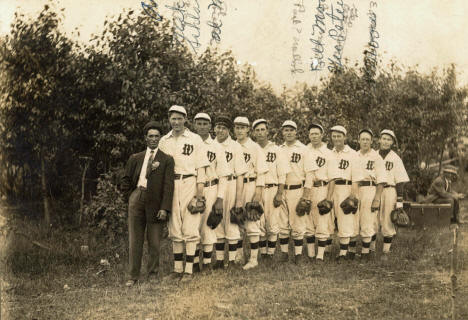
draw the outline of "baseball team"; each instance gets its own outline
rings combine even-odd
[[[335,234],[339,242],[339,252],[335,258],[337,263],[358,258],[365,262],[373,257],[377,233],[381,232],[383,239],[382,258],[386,259],[396,232],[391,216],[392,211],[403,207],[403,186],[409,179],[402,160],[391,148],[398,140],[392,130],[384,129],[379,134],[379,151],[372,148],[374,133],[369,129],[362,129],[358,135],[359,152],[346,145],[347,129],[339,124],[329,129],[333,149],[329,149],[323,139],[326,132],[320,123],[309,123],[308,134],[310,142],[306,145],[297,139],[297,124],[291,120],[284,121],[281,127],[283,143],[278,145],[268,140],[270,123],[264,119],[257,119],[251,123],[247,117],[238,116],[233,121],[227,115],[219,115],[212,119],[207,113],[197,113],[193,120],[194,133],[186,127],[187,113],[185,107],[174,105],[167,110],[171,131],[162,137],[160,128],[152,121],[145,128],[145,137],[152,132],[158,132],[157,138],[149,144],[140,171],[134,175],[139,177],[135,187],[148,195],[147,186],[154,175],[148,175],[148,170],[174,170],[161,176],[174,181],[157,182],[172,188],[172,204],[170,208],[152,207],[150,214],[158,224],[166,223],[172,245],[174,265],[170,277],[182,282],[190,281],[195,273],[241,265],[245,271],[257,267],[259,259],[272,259],[279,241],[279,261],[288,262],[291,255],[296,265],[307,261],[319,263],[330,258],[332,239]],[[154,151],[174,160],[171,166],[151,166]],[[133,267],[127,286],[132,286],[138,281],[139,271]],[[130,245],[130,266],[140,266],[132,251],[135,246]],[[249,244],[250,253],[247,262],[244,256],[244,238]],[[159,264],[153,259],[148,273],[157,273]],[[359,239],[362,245],[360,255],[356,255],[356,244]],[[135,232],[129,226],[130,243]],[[141,260],[141,248],[137,248],[140,253],[136,258]],[[230,138],[232,130],[237,140]],[[293,249],[290,255],[290,237]],[[215,138],[209,134],[213,129]]]

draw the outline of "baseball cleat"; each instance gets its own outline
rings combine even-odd
[[[194,264],[193,265],[193,273],[199,273],[200,271],[200,264],[198,263]]]
[[[224,261],[222,260],[217,260],[214,264],[212,269],[214,270],[223,269],[224,269]]]
[[[281,252],[280,258],[280,262],[288,262],[289,260],[289,254],[284,252]]]
[[[168,278],[170,280],[178,280],[182,277],[183,273],[181,272],[172,272],[165,278]]]
[[[299,255],[295,255],[294,259],[294,263],[297,265],[302,264],[303,260],[303,255],[301,254],[297,254]]]
[[[354,252],[349,252],[348,250],[347,255],[348,260],[354,260],[356,255],[356,253]]]
[[[243,251],[239,251],[241,252],[238,252],[235,259],[235,263],[241,265],[245,264],[244,263],[244,256]]]
[[[345,255],[340,255],[336,257],[335,261],[339,264],[340,264],[346,261],[347,259]]]
[[[186,283],[190,282],[194,279],[194,275],[192,274],[187,273],[183,273],[182,277],[180,278],[179,283]]]

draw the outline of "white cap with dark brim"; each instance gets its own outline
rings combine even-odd
[[[451,173],[455,175],[458,175],[458,171],[456,167],[451,165],[447,165],[443,168],[443,172]]]
[[[362,133],[366,132],[370,134],[372,138],[374,135],[371,129],[365,128],[361,130],[360,130],[358,135],[359,137]]]
[[[395,142],[397,141],[396,136],[393,131],[388,129],[385,129],[380,132],[381,137],[384,134],[386,134],[392,137]]]
[[[203,113],[203,112],[201,113],[197,113],[194,118],[194,120],[201,119],[206,120],[210,122],[211,122],[211,118],[207,113]]]
[[[234,118],[234,125],[241,125],[250,126],[250,123],[247,117],[239,117],[241,116]]]
[[[294,121],[290,120],[285,120],[287,121],[284,121],[281,127],[283,128],[288,126],[293,128],[297,130],[297,125]]]
[[[335,125],[337,126],[333,126],[330,130],[331,131],[333,131],[341,133],[345,135],[347,135],[347,131],[344,127],[340,125]]]
[[[252,127],[254,130],[256,126],[262,123],[263,123],[267,124],[267,120],[263,119],[258,119],[254,121],[252,125]]]
[[[182,106],[176,105],[174,105],[170,107],[168,113],[174,112],[182,114],[185,116],[187,116],[187,114],[186,109]]]

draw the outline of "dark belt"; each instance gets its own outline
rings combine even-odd
[[[328,185],[328,182],[326,181],[321,180],[319,181],[315,181],[313,185],[315,187],[319,187]]]
[[[217,185],[219,181],[218,179],[216,179],[209,181],[205,182],[205,187],[209,187],[212,186]]]
[[[192,174],[183,175],[179,174],[175,174],[174,177],[175,180],[184,179],[191,177],[195,176]]]
[[[265,184],[265,188],[269,188],[277,186],[277,184]]]
[[[247,183],[252,182],[256,180],[256,177],[251,177],[249,178],[244,178],[244,183]]]
[[[236,179],[236,176],[234,175],[230,175],[228,176],[227,177],[227,181],[230,181]]]
[[[385,185],[384,188],[395,188],[395,186],[393,185]]]
[[[285,185],[284,188],[286,190],[293,190],[302,188],[303,185],[302,184],[299,184],[295,185]]]
[[[339,179],[335,180],[335,185],[352,185],[352,181],[343,179]]]
[[[371,181],[360,181],[359,184],[359,186],[376,186],[375,182]]]

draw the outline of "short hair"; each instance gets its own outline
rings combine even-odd
[[[154,129],[158,130],[158,131],[162,136],[162,131],[160,126],[159,126],[158,122],[154,121],[149,121],[144,127],[143,129],[144,135],[148,135],[147,134],[150,129]]]

